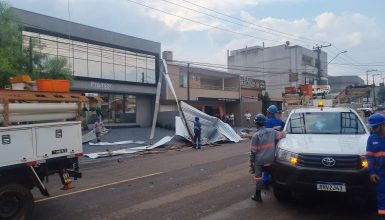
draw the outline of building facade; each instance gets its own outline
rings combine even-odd
[[[248,47],[228,52],[228,69],[235,73],[257,79],[264,80],[266,84],[266,90],[272,99],[281,99],[284,91],[284,87],[297,87],[301,84],[309,83],[312,84],[318,79],[318,56],[317,51],[311,50],[297,45],[293,46],[287,44],[270,47],[259,47],[261,46]],[[320,51],[321,75],[322,79],[327,80],[327,53]]]
[[[141,126],[150,126],[152,120],[156,90],[156,84],[159,72],[160,43],[129,36],[60,19],[18,9],[14,9],[20,16],[24,25],[23,34],[23,47],[29,47],[35,43],[35,50],[50,57],[61,57],[65,58],[74,76],[74,80],[71,86],[71,91],[91,94],[100,96],[104,101],[101,108],[104,121],[110,123],[135,123]]]
[[[264,82],[259,80],[252,79],[245,77],[241,77],[237,74],[233,74],[223,71],[196,66],[172,60],[172,54],[168,51],[163,53],[163,57],[166,58],[168,71],[174,89],[177,95],[178,100],[184,101],[209,115],[218,117],[224,119],[225,115],[233,113],[235,116],[235,125],[243,125],[243,116],[246,111],[256,114],[260,112],[261,104],[258,100],[258,96],[264,86]],[[160,114],[165,121],[157,121],[162,124],[168,124],[172,127],[173,119],[170,123],[170,117],[174,117],[177,113],[177,108],[175,100],[171,91],[166,85],[166,81],[163,81],[160,110]]]

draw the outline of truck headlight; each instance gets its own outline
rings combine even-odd
[[[294,165],[296,165],[298,162],[298,154],[288,151],[282,149],[278,149],[277,154],[277,159],[283,161],[288,162]]]
[[[368,163],[367,158],[366,160],[365,156],[361,156],[361,168],[366,169],[367,169],[369,164]]]

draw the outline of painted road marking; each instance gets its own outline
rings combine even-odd
[[[85,192],[102,188],[110,186],[128,182],[132,181],[149,177],[161,174],[164,172],[156,172],[158,173],[154,173],[138,177],[122,180],[106,184],[89,188],[81,190],[68,193],[50,197],[42,199],[36,200],[35,203],[37,203],[55,199],[68,196]]]

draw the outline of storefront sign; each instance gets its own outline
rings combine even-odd
[[[107,83],[97,82],[91,81],[90,84],[91,88],[93,88],[103,90],[111,90],[112,86],[112,84],[111,83]]]
[[[241,88],[246,89],[264,90],[265,90],[266,86],[265,87],[265,82],[264,80],[260,80],[247,77],[243,76],[240,77],[240,82]]]

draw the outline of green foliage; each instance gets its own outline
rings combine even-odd
[[[5,2],[0,0],[0,87],[4,87],[8,85],[9,78],[22,70],[20,64],[23,59],[22,46],[22,28],[19,16],[15,12],[10,9],[9,5]]]
[[[384,103],[385,101],[385,88],[383,87],[381,87],[378,92],[377,95],[378,93],[378,99],[379,103]]]
[[[24,37],[24,48],[23,45],[22,25],[19,15],[15,13],[5,1],[0,0],[0,89],[9,86],[9,78],[17,74],[28,73],[34,80],[42,78],[51,79],[65,79],[72,80],[72,73],[70,68],[68,68],[67,61],[65,58],[48,58],[46,54],[40,52],[44,47],[44,45],[40,45],[38,39],[31,37]]]
[[[266,111],[270,104],[270,100],[271,101],[269,96],[268,93],[269,92],[265,92],[262,96],[262,94],[259,94],[259,100],[262,101],[262,112],[265,116],[266,115]]]
[[[72,81],[73,79],[72,71],[68,66],[67,59],[62,57],[55,57],[47,60],[43,65],[43,69],[41,73],[40,74],[39,78],[50,79],[64,79]]]

